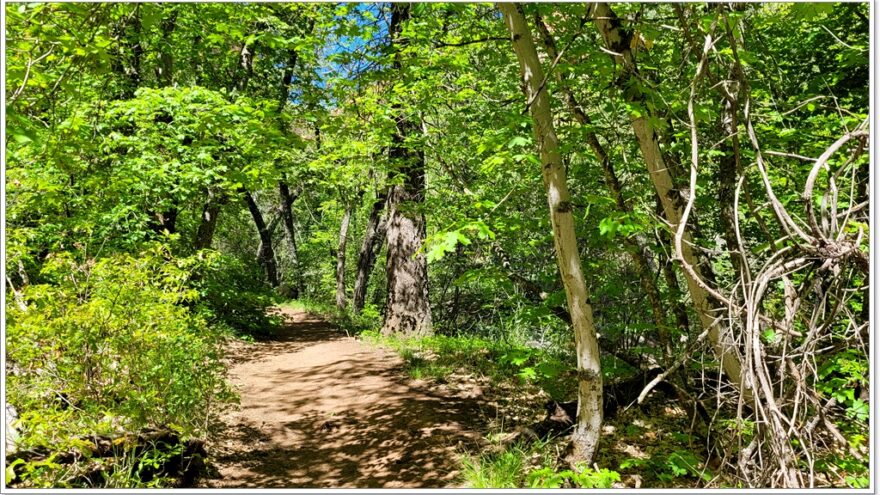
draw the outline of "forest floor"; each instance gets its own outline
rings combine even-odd
[[[228,350],[229,378],[240,395],[240,403],[224,410],[218,432],[207,444],[219,477],[201,481],[204,487],[334,487],[383,488],[454,487],[458,483],[459,455],[482,442],[481,409],[485,407],[479,385],[451,388],[437,386],[407,377],[402,368],[403,362],[395,353],[367,345],[304,310],[281,309],[285,321],[279,333],[254,342],[232,341]]]

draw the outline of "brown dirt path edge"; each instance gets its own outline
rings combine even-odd
[[[286,324],[277,336],[253,343],[234,343],[230,348],[229,378],[240,394],[240,404],[223,413],[221,430],[207,444],[220,477],[202,481],[203,487],[224,488],[337,487],[344,488],[436,488],[457,486],[458,454],[482,441],[478,432],[482,405],[477,393],[465,391],[458,394],[407,378],[401,369],[402,361],[393,353],[365,345],[318,318],[305,312],[283,309]]]

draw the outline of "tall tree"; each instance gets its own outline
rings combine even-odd
[[[420,249],[425,239],[425,216],[422,210],[425,191],[425,160],[423,151],[413,138],[419,135],[419,126],[409,109],[404,109],[398,102],[393,105],[396,122],[389,151],[392,185],[388,200],[388,218],[386,230],[387,248],[387,298],[382,334],[427,335],[433,332],[430,306],[428,296],[428,274],[426,257]],[[412,4],[394,3],[391,7],[391,20],[389,28],[389,42],[392,55],[392,70],[405,79],[402,51],[407,41],[401,36],[405,24],[411,17]]]
[[[602,421],[602,378],[598,345],[591,306],[577,247],[571,203],[566,182],[566,175],[551,112],[551,101],[543,70],[525,17],[520,4],[499,4],[512,40],[514,50],[519,61],[527,104],[531,113],[535,140],[538,146],[549,209],[558,266],[564,287],[574,330],[577,351],[578,399],[577,421],[572,437],[572,452],[569,458],[571,463],[591,462],[598,446]]]
[[[666,162],[660,144],[659,136],[651,124],[651,120],[656,121],[656,115],[651,114],[643,93],[631,88],[637,88],[639,75],[635,57],[632,51],[633,37],[632,31],[623,27],[622,22],[606,3],[596,2],[590,8],[590,15],[603,40],[606,49],[610,51],[622,74],[620,78],[616,79],[621,94],[632,104],[637,104],[646,113],[631,113],[631,124],[652,182],[661,201],[665,215],[673,231],[677,230],[681,222],[684,202],[674,184],[669,166]],[[685,271],[685,278],[692,301],[704,329],[708,330],[708,335],[727,375],[748,398],[748,384],[744,379],[739,357],[727,327],[720,322],[722,313],[700,281],[689,272]],[[685,230],[684,240],[681,244],[682,250],[676,254],[680,261],[692,266],[699,276],[701,268],[692,246],[693,240],[690,230]]]
[[[633,210],[624,197],[620,180],[609,155],[593,130],[594,124],[570,87],[563,71],[555,70],[554,74],[564,98],[569,112],[585,131],[587,143],[601,166],[605,182],[619,211],[626,214],[632,214]],[[666,321],[666,311],[653,276],[648,256],[650,249],[644,236],[625,237],[625,246],[638,271],[642,286],[652,310],[652,316],[662,344],[666,347],[666,354],[671,355],[672,346],[669,328]],[[550,27],[540,15],[535,13],[535,22],[548,55],[554,60],[560,57]]]

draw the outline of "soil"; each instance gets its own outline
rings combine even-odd
[[[270,338],[251,343],[237,341],[229,345],[229,378],[238,391],[241,403],[223,412],[220,431],[206,445],[220,477],[203,480],[203,487],[226,488],[336,487],[345,488],[431,488],[456,487],[460,455],[481,445],[485,403],[479,389],[438,387],[407,378],[402,369],[403,362],[395,353],[368,346],[317,317],[301,311],[281,309],[285,322],[281,330]]]

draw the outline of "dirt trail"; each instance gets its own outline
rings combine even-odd
[[[457,453],[481,440],[478,424],[481,406],[478,389],[456,393],[409,379],[401,372],[402,361],[393,353],[371,348],[317,318],[304,312],[283,310],[286,322],[281,332],[269,339],[251,344],[237,342],[231,350],[230,379],[240,393],[242,403],[223,414],[223,431],[208,444],[221,477],[204,481],[206,487],[353,487],[366,488],[453,487],[457,481]]]

